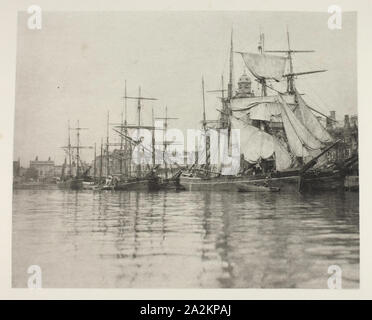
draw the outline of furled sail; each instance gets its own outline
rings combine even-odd
[[[292,160],[290,155],[283,145],[273,136],[253,126],[244,123],[236,118],[232,118],[232,127],[236,129],[240,129],[240,151],[244,156],[245,160],[251,163],[255,163],[262,159],[267,159],[274,155],[276,160],[276,170],[281,171],[287,169],[291,166]]]
[[[257,103],[253,106],[247,110],[248,109],[238,110],[234,110],[234,117],[247,123],[251,120],[257,120],[273,122],[282,122],[281,117],[281,105],[277,102],[263,102],[261,103]]]
[[[279,101],[281,102],[282,112],[282,119],[289,145],[293,153],[298,157],[307,157],[310,155],[308,151],[321,149],[323,145],[317,138],[313,136],[311,132],[301,123],[290,109],[284,99],[279,94]]]
[[[131,136],[134,142],[135,140],[137,144],[133,146],[132,153],[132,160],[134,164],[139,165],[147,165],[151,164],[152,160],[152,145],[151,136],[147,134],[149,132],[142,129],[137,129],[132,132]]]
[[[284,74],[287,58],[274,55],[263,54],[249,53],[241,53],[244,61],[247,67],[252,74],[258,79],[273,79],[277,81],[280,81]]]
[[[147,148],[142,144],[138,144],[133,148],[132,155],[132,160],[134,164],[139,165],[147,165],[151,164],[152,155],[150,150]]]
[[[333,140],[329,133],[326,130],[319,122],[319,121],[310,110],[301,96],[296,89],[296,97],[298,102],[298,106],[294,112],[295,116],[304,124],[315,137],[323,143],[333,142]]]
[[[262,103],[254,107],[249,111],[250,117],[250,119],[254,120],[258,120],[274,122],[282,122],[281,117],[281,105],[278,103]]]
[[[220,163],[219,170],[222,175],[235,175],[239,173],[240,169],[240,162],[241,146],[239,136],[240,138],[240,132],[236,132],[235,130],[231,130],[230,144],[231,151],[231,155],[229,155],[229,138],[227,130],[220,130],[219,132],[220,152],[219,157],[220,155]]]
[[[238,111],[247,111],[254,107],[264,103],[277,103],[278,99],[276,94],[275,96],[265,96],[253,97],[237,98],[231,99],[230,104],[231,109],[233,112]],[[286,103],[291,107],[295,104],[295,100],[293,95],[283,95],[283,99],[285,99]]]

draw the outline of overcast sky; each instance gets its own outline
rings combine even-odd
[[[79,118],[81,126],[90,128],[82,133],[81,140],[84,145],[92,145],[106,135],[106,112],[110,111],[110,122],[119,122],[123,104],[124,81],[127,80],[128,95],[137,95],[140,84],[143,96],[154,97],[159,101],[143,103],[143,124],[151,124],[151,108],[155,109],[155,116],[164,116],[164,107],[168,105],[168,114],[181,120],[172,122],[172,126],[184,129],[199,128],[202,114],[201,77],[204,75],[206,90],[220,88],[221,73],[227,80],[230,33],[233,26],[235,50],[256,52],[260,27],[265,34],[266,49],[286,49],[286,26],[288,25],[293,49],[312,49],[317,52],[295,55],[295,72],[327,68],[328,72],[301,77],[297,82],[297,87],[310,105],[328,114],[330,110],[336,110],[337,118],[341,120],[345,114],[357,114],[356,37],[356,15],[352,13],[343,13],[341,30],[331,30],[327,28],[328,13],[191,12],[127,12],[47,13],[43,12],[42,30],[28,30],[27,25],[28,13],[19,13],[18,26],[14,159],[20,158],[23,166],[38,155],[41,161],[50,157],[59,164],[65,156],[61,147],[67,143],[67,122],[69,118],[73,126]],[[207,118],[216,120],[219,104],[216,94],[207,94]],[[243,72],[243,61],[237,53],[234,60],[236,81]],[[128,101],[129,122],[134,123],[136,115],[135,101]],[[85,151],[82,157],[88,160],[92,158],[92,151]],[[257,92],[257,85],[252,86]]]

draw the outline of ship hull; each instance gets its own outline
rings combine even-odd
[[[284,176],[277,176],[269,178],[265,176],[248,176],[234,177],[226,176],[206,178],[181,176],[180,180],[180,184],[186,187],[187,190],[192,191],[209,191],[213,190],[220,191],[230,191],[235,192],[245,186],[248,187],[265,186],[279,188],[281,192],[312,192],[333,191],[344,190],[345,176],[341,171],[337,172],[330,171],[328,172],[321,172],[315,175],[310,173],[306,174],[301,177],[298,172],[289,173]]]
[[[119,182],[114,188],[114,190],[118,191],[131,190],[136,190],[134,191],[143,190],[148,190],[148,179],[140,179],[142,180],[127,181],[123,182]]]
[[[83,189],[83,180],[81,179],[68,179],[70,180],[62,181],[57,183],[58,188],[62,189],[75,190],[79,190]]]
[[[180,183],[179,178],[174,180],[170,179],[153,179],[149,180],[148,185],[148,190],[150,191],[169,190],[182,191],[187,189],[181,184]]]
[[[290,175],[283,177],[274,177],[269,179],[263,176],[254,176],[234,177],[226,176],[207,178],[181,176],[180,180],[180,184],[184,186],[186,190],[193,191],[213,191],[211,190],[220,191],[227,191],[234,192],[238,191],[242,184],[245,185],[264,185],[267,183],[272,187],[280,188],[281,191],[289,191],[294,192],[298,191],[299,175]]]
[[[238,187],[238,191],[241,192],[279,192],[280,190],[280,188],[274,187],[270,187],[257,185],[249,184],[239,184]]]
[[[345,186],[345,174],[339,170],[335,172],[323,172],[316,174],[305,174],[301,179],[299,188],[301,192],[311,192],[334,191],[340,191],[344,190]]]

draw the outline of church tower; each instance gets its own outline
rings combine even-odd
[[[235,95],[235,98],[242,98],[255,96],[254,95],[253,91],[252,93],[251,83],[252,85],[251,80],[246,73],[246,71],[245,70],[243,74],[239,79],[238,84],[238,88]]]

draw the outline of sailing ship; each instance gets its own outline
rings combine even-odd
[[[229,81],[226,99],[224,95],[223,78],[222,79],[221,98],[222,106],[218,121],[207,121],[205,115],[204,84],[202,79],[203,103],[203,126],[205,146],[205,164],[201,165],[195,163],[181,177],[181,183],[191,190],[237,190],[244,185],[259,185],[279,188],[283,190],[299,191],[333,189],[343,188],[345,175],[343,168],[327,161],[327,152],[337,144],[319,121],[314,112],[334,121],[308,105],[295,86],[295,78],[302,75],[323,72],[327,70],[294,72],[292,59],[294,53],[314,52],[310,50],[291,50],[289,34],[287,30],[288,50],[264,50],[264,35],[260,34],[259,53],[238,52],[242,57],[246,67],[259,84],[261,91],[260,95],[255,95],[251,89],[251,81],[245,72],[239,82],[240,87],[234,96],[233,91],[233,38],[231,32]],[[212,130],[218,130],[219,139],[227,139],[227,149],[231,152],[234,148],[240,152],[241,157],[238,168],[234,168],[221,164],[215,166],[210,163],[209,137]],[[240,146],[233,145],[233,129],[240,129]],[[283,92],[275,88],[274,84],[286,81],[286,91]]]
[[[174,141],[165,141],[165,134],[163,134],[162,150],[156,147],[155,136],[155,130],[163,130],[166,132],[168,125],[168,121],[176,119],[168,117],[167,106],[165,118],[157,118],[165,121],[164,128],[155,128],[154,117],[154,111],[152,110],[152,126],[145,126],[141,124],[141,100],[157,100],[154,98],[145,98],[141,96],[140,88],[138,97],[127,97],[125,88],[125,99],[137,99],[137,110],[138,120],[137,125],[127,125],[127,115],[120,125],[113,129],[121,137],[121,145],[125,145],[123,155],[126,155],[128,161],[126,165],[128,174],[120,174],[117,180],[112,183],[114,190],[148,190],[152,191],[163,190],[175,190],[179,191],[184,189],[179,182],[182,171],[178,170],[174,175],[168,177],[170,169],[167,165],[169,158],[167,147],[170,143],[174,144]],[[141,135],[141,129],[151,130],[152,135],[150,144],[146,146]],[[157,155],[162,157],[164,165],[163,175],[159,174],[160,166],[155,164]],[[134,130],[135,135],[129,136],[129,130]],[[134,170],[131,170],[133,159],[136,164]],[[126,113],[126,101],[125,103],[125,115]],[[134,175],[129,174],[134,171]]]
[[[116,124],[113,129],[115,133],[119,135],[120,139],[120,171],[118,175],[114,176],[111,183],[113,190],[148,190],[148,185],[149,181],[153,175],[153,170],[155,166],[155,153],[153,152],[154,144],[154,125],[148,126],[142,124],[141,114],[142,106],[142,101],[147,100],[158,100],[155,98],[143,97],[141,93],[141,88],[140,86],[138,96],[128,96],[127,93],[126,83],[125,82],[124,103],[124,110],[122,113],[122,120],[120,124]],[[132,99],[137,101],[137,124],[135,125],[128,124],[127,119],[127,99]],[[141,134],[142,129],[150,130],[152,133],[152,146],[145,146]],[[130,136],[130,130],[135,133]],[[147,161],[150,156],[151,162]]]
[[[153,165],[152,175],[151,175],[148,183],[148,187],[150,191],[166,190],[173,190],[178,191],[185,190],[185,187],[180,184],[180,178],[182,171],[176,162],[172,161],[169,152],[173,152],[167,149],[169,145],[175,145],[178,143],[171,140],[166,140],[166,133],[168,129],[168,120],[176,120],[179,118],[174,118],[168,117],[168,109],[169,108],[165,107],[165,117],[161,118],[161,116],[155,119],[164,121],[164,128],[154,128],[154,131],[158,129],[163,130],[163,140],[161,144],[163,150],[159,150],[155,145],[155,138],[152,142],[153,147],[152,151],[155,156],[159,151],[161,154],[162,162],[164,166],[162,175],[158,172],[161,166],[155,166],[155,162]],[[172,175],[172,168],[169,167],[168,164],[171,166],[173,163],[177,168],[177,172]],[[169,173],[171,175],[169,178]]]
[[[68,122],[68,146],[61,147],[66,151],[68,158],[68,166],[65,160],[62,171],[62,175],[60,180],[57,184],[58,187],[62,189],[79,190],[83,189],[87,184],[91,185],[92,181],[88,175],[90,167],[87,168],[81,159],[80,149],[93,149],[89,146],[84,146],[80,144],[80,131],[89,129],[80,127],[78,119],[77,123],[77,127],[71,128]],[[70,133],[71,130],[76,130],[76,142],[77,142],[75,146],[71,144]],[[75,161],[73,162],[73,157]]]

